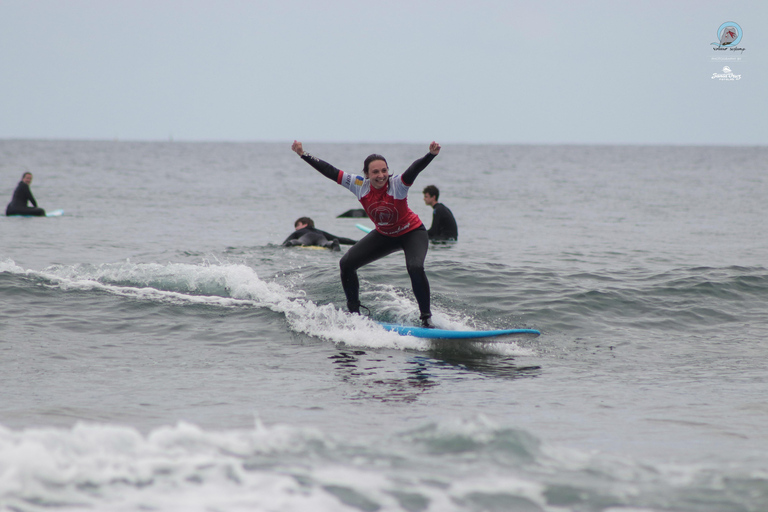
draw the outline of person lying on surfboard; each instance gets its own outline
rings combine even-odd
[[[18,184],[13,194],[11,202],[7,205],[6,216],[20,215],[37,216],[46,216],[45,210],[38,207],[35,199],[31,192],[30,187],[33,177],[32,172],[25,172],[22,176],[21,180]],[[33,206],[28,206],[29,201]]]
[[[340,250],[339,244],[350,245],[354,245],[358,241],[343,237],[338,237],[327,232],[315,228],[314,221],[308,217],[301,217],[294,222],[295,230],[281,245],[288,247],[295,246],[316,246],[328,248],[336,251]]]
[[[429,284],[424,268],[424,264],[429,244],[427,231],[420,219],[408,206],[407,195],[416,178],[439,153],[442,146],[435,142],[431,142],[428,153],[414,162],[406,171],[399,175],[390,175],[387,163],[383,156],[376,154],[369,155],[364,161],[363,176],[347,173],[305,152],[301,142],[294,140],[292,148],[302,159],[328,178],[350,190],[358,199],[376,228],[347,251],[340,261],[341,279],[347,302],[348,311],[358,314],[360,309],[357,269],[367,264],[400,250],[404,251],[407,270],[419,308],[422,326],[432,328]]]

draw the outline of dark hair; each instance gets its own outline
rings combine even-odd
[[[306,224],[309,228],[314,228],[314,222],[311,218],[307,217],[301,217],[295,221],[294,226],[295,228],[299,223]]]
[[[22,181],[27,174],[32,175],[32,173],[28,171],[27,171],[25,172],[24,172],[22,176]]]
[[[367,177],[369,169],[369,164],[374,161],[380,160],[386,162],[384,163],[388,165],[386,160],[382,155],[376,154],[371,154],[365,159],[363,172],[366,177]]]
[[[428,185],[428,186],[424,188],[423,193],[432,196],[437,200],[439,197],[439,191],[437,187],[433,185]]]

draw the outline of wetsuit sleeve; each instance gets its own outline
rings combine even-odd
[[[295,239],[299,238],[299,235],[298,230],[293,232],[284,240],[284,241],[281,245],[285,246],[289,241]]]
[[[405,185],[410,187],[414,182],[419,173],[424,170],[427,166],[437,155],[428,152],[425,156],[413,162],[409,168],[400,176]]]
[[[305,153],[301,158],[325,176],[330,179],[338,183],[339,183],[342,171],[330,164],[311,155]]]
[[[23,205],[26,206],[28,201],[32,203],[33,207],[37,207],[38,206],[35,199],[32,194],[29,186],[25,183],[21,181],[20,185],[23,185],[22,192],[23,201]]]
[[[439,233],[440,221],[436,208],[433,211],[432,225],[428,230],[428,235],[430,239],[434,237]]]
[[[335,239],[339,239],[339,244],[346,245],[354,245],[358,241],[347,238],[337,236],[323,231],[319,230],[317,231],[325,236],[327,240],[331,241]]]

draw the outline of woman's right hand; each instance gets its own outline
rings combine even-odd
[[[295,139],[292,145],[292,150],[298,154],[299,156],[303,156],[304,154],[302,143],[296,140]]]

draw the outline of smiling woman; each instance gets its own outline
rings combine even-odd
[[[407,198],[408,191],[419,174],[440,152],[441,146],[433,140],[427,154],[414,162],[402,175],[390,175],[386,159],[378,154],[369,155],[364,162],[363,176],[349,174],[305,152],[301,143],[295,140],[291,149],[325,176],[350,190],[358,199],[376,228],[351,248],[340,261],[342,283],[350,312],[360,313],[358,268],[399,250],[404,250],[406,266],[419,307],[423,327],[432,327],[429,283],[424,269],[424,265],[429,243],[428,234],[419,217],[408,207]]]

